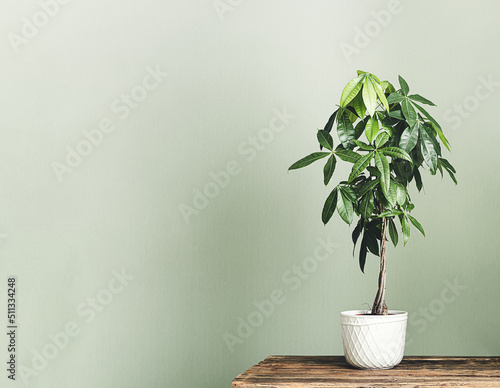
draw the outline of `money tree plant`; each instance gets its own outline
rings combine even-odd
[[[288,170],[301,168],[321,159],[327,160],[323,170],[324,184],[328,185],[334,173],[338,159],[352,164],[350,175],[335,186],[327,198],[322,211],[322,222],[327,225],[336,209],[340,217],[350,226],[355,216],[359,217],[352,234],[354,249],[360,237],[359,264],[363,273],[368,252],[380,257],[380,269],[377,292],[371,311],[372,315],[388,315],[388,310],[385,302],[386,280],[386,239],[387,232],[395,247],[398,243],[398,223],[402,231],[403,242],[406,246],[412,225],[425,236],[424,228],[411,213],[415,209],[408,188],[413,180],[419,192],[423,187],[420,170],[428,169],[432,175],[445,170],[456,184],[455,169],[441,154],[443,144],[449,151],[449,144],[441,127],[422,105],[436,106],[434,103],[418,94],[411,94],[407,82],[399,75],[399,90],[387,81],[381,81],[371,73],[357,71],[358,75],[348,83],[341,94],[340,105],[330,117],[324,128],[316,132],[321,151],[312,153],[293,164]],[[335,147],[332,131],[335,123],[339,144]]]

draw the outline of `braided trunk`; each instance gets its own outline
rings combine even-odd
[[[371,315],[388,315],[388,310],[387,306],[385,302],[386,280],[386,236],[387,220],[384,216],[382,219],[381,235],[380,248],[380,270],[378,284],[378,289],[372,308]],[[381,211],[383,211],[383,207],[381,203],[380,205]]]

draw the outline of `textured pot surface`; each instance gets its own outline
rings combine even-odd
[[[365,310],[342,311],[341,316],[342,335],[345,358],[348,363],[355,367],[363,369],[389,369],[399,364],[403,357],[404,351],[408,313],[404,311],[394,310],[389,310],[389,315],[384,316],[376,315],[365,315]]]

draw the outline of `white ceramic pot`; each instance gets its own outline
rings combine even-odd
[[[342,335],[345,358],[348,363],[355,367],[363,369],[389,369],[399,364],[403,357],[405,344],[407,320],[408,313],[403,311],[389,310],[389,315],[363,315],[367,311],[361,310],[342,311],[341,315]]]

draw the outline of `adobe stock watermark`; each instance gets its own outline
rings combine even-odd
[[[212,4],[216,13],[221,21],[222,21],[226,20],[224,15],[228,12],[233,12],[236,8],[240,6],[243,1],[244,0],[214,0]]]
[[[355,34],[352,43],[342,42],[340,47],[344,56],[348,62],[351,62],[352,55],[361,53],[362,49],[366,48],[382,31],[385,28],[390,24],[394,16],[402,12],[403,10],[400,0],[390,0],[387,5],[387,8],[379,11],[378,12],[373,10],[370,13],[373,19],[366,23],[362,29],[358,27],[354,28]]]
[[[124,290],[135,277],[126,273],[123,268],[120,272],[112,271],[113,276],[108,282],[107,286],[88,298],[77,306],[75,310],[76,314],[80,319],[80,322],[74,321],[68,321],[60,331],[48,334],[49,341],[39,350],[37,348],[32,350],[31,366],[26,366],[20,363],[18,373],[25,385],[28,386],[30,381],[33,377],[38,377],[42,371],[46,369],[51,361],[57,358],[69,345],[73,341],[81,334],[84,327],[94,321],[97,315],[102,312],[114,301],[116,296],[124,291]]]
[[[482,101],[489,99],[494,92],[500,87],[500,82],[493,79],[493,75],[488,75],[488,77],[479,77],[477,86],[474,88],[474,92],[463,99],[462,103],[455,103],[452,108],[450,108],[445,111],[443,116],[445,121],[451,124],[453,129],[458,129],[464,120],[470,117],[472,113],[478,110]]]
[[[89,131],[83,130],[82,137],[74,146],[67,146],[64,161],[53,161],[51,166],[57,178],[61,182],[64,180],[65,174],[71,173],[73,170],[81,165],[85,158],[92,154],[95,148],[101,145],[104,139],[116,130],[116,120],[106,117],[101,119],[97,126]],[[159,64],[155,68],[147,65],[146,72],[141,83],[130,89],[129,93],[123,93],[111,103],[110,110],[117,115],[119,120],[124,120],[128,118],[133,110],[137,109],[140,105],[150,94],[154,90],[163,83],[168,74],[161,70]]]
[[[313,274],[316,273],[323,263],[329,259],[334,251],[339,247],[339,244],[331,242],[329,237],[325,240],[319,237],[317,240],[318,244],[314,249],[311,255],[305,258],[298,264],[296,264],[282,274],[281,279],[283,286],[272,290],[266,299],[259,301],[255,300],[252,302],[254,309],[244,318],[238,316],[236,328],[233,333],[225,332],[222,336],[225,343],[229,351],[233,353],[235,349],[236,345],[242,345],[246,340],[252,336],[256,329],[264,324],[276,310],[277,306],[282,305],[287,299],[287,293],[298,290],[304,282],[308,281]]]
[[[51,19],[55,18],[59,14],[61,7],[70,3],[70,0],[40,0],[38,3],[38,9],[30,18],[22,17],[21,20],[22,24],[19,30],[19,33],[11,32],[7,34],[9,40],[12,48],[16,54],[20,51],[21,47],[25,46],[40,33],[40,31],[48,25]]]
[[[209,181],[204,184],[201,188],[194,190],[194,194],[192,200],[192,205],[181,203],[178,208],[186,223],[189,224],[192,216],[200,214],[209,205],[210,201],[218,196],[222,190],[226,188],[234,177],[240,174],[243,170],[243,163],[236,160],[230,160],[222,170],[209,173]],[[247,164],[255,160],[259,153],[265,150],[268,145],[274,140],[276,134],[282,132],[289,124],[291,120],[295,118],[295,115],[288,112],[286,107],[279,110],[277,109],[272,110],[274,114],[268,123],[267,127],[261,128],[255,135],[251,135],[237,146],[237,151]]]
[[[408,319],[408,324],[416,328],[418,334],[423,333],[431,323],[435,322],[438,317],[444,313],[447,305],[449,305],[455,302],[461,294],[461,293],[468,288],[464,285],[460,284],[456,278],[452,282],[448,280],[443,281],[445,286],[438,297],[431,300],[426,307],[420,307],[418,311],[410,313]],[[407,329],[406,345],[410,346],[415,340]]]

